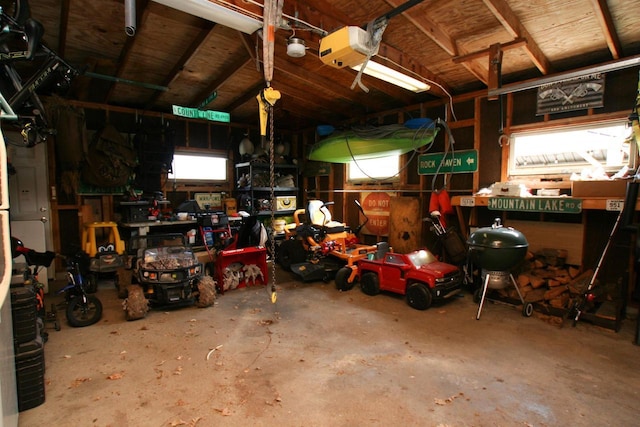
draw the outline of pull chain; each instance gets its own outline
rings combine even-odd
[[[271,259],[272,269],[271,275],[272,279],[271,290],[271,302],[275,303],[277,299],[276,288],[276,276],[275,241],[273,233],[273,228],[275,220],[275,213],[276,203],[274,186],[275,188],[275,165],[274,142],[274,129],[273,106],[268,103],[269,127],[270,125],[269,136],[270,139],[269,144],[270,172],[270,180],[271,220],[271,228],[272,230],[270,238]]]

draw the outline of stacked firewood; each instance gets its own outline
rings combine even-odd
[[[518,269],[519,273],[515,275],[517,284],[524,299],[528,302],[544,304],[557,308],[570,308],[573,298],[584,293],[593,275],[593,271],[589,269],[583,271],[580,266],[566,264],[567,251],[562,249],[543,249],[534,253],[529,252],[522,266]],[[510,292],[516,294],[509,296],[518,298],[514,288]]]

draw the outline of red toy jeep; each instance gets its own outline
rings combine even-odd
[[[375,295],[384,290],[400,294],[406,296],[408,305],[419,310],[424,310],[430,307],[433,300],[447,299],[460,291],[463,282],[461,272],[456,266],[438,261],[432,253],[425,249],[420,249],[407,254],[388,252],[379,259],[365,259],[358,261],[358,272],[362,291],[368,295]]]

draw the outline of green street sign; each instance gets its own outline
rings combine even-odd
[[[230,122],[230,114],[225,112],[212,111],[208,110],[200,110],[195,108],[181,107],[173,104],[172,109],[173,114],[178,116],[190,118],[202,119],[212,121],[226,122],[226,123]]]
[[[535,212],[544,212],[563,213],[576,214],[582,211],[582,199],[562,198],[540,197],[526,197],[522,198],[516,197],[500,197],[490,197],[487,206],[489,210],[512,211]]]
[[[478,154],[477,150],[463,150],[445,153],[433,153],[420,155],[418,161],[418,175],[426,175],[440,173],[465,173],[476,172],[478,169]]]

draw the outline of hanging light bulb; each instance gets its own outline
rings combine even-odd
[[[254,146],[250,139],[249,140],[248,134],[245,134],[243,139],[240,141],[239,146],[239,152],[241,156],[245,156],[246,155],[251,156],[254,152]]]

